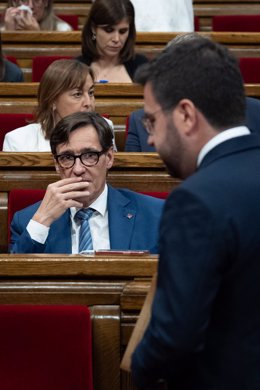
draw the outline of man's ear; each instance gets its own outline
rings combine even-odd
[[[113,166],[114,158],[114,151],[113,147],[111,147],[106,154],[106,168],[109,169]]]
[[[56,172],[60,175],[60,167],[57,162],[55,158],[53,157],[55,168]]]
[[[176,125],[177,128],[181,129],[182,133],[188,136],[193,134],[194,128],[196,128],[197,118],[197,110],[194,104],[191,100],[187,99],[181,99],[173,111],[173,120]]]

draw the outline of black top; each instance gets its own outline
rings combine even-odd
[[[124,63],[123,63],[131,79],[133,80],[134,75],[137,68],[141,65],[149,61],[148,60],[144,55],[140,54],[136,54],[133,58],[128,61]],[[76,58],[76,59],[82,62],[88,64],[86,65],[90,66],[92,62],[92,58],[89,56],[82,56],[82,55]]]

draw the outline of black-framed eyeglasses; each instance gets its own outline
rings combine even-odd
[[[100,156],[105,153],[106,153],[107,150],[104,150],[100,151],[91,151],[85,152],[79,155],[74,155],[67,153],[56,155],[55,158],[60,167],[67,169],[68,168],[72,168],[74,165],[77,158],[79,158],[82,164],[87,167],[91,167],[96,165],[99,161]]]
[[[154,129],[154,125],[156,120],[155,116],[158,112],[162,111],[162,108],[159,108],[159,109],[152,113],[144,113],[144,115],[142,119],[142,123],[146,130],[149,135],[153,135]]]

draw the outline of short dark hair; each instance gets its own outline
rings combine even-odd
[[[99,141],[103,150],[109,150],[113,145],[113,136],[112,129],[104,118],[97,113],[93,112],[76,112],[65,117],[59,121],[53,130],[50,137],[50,144],[52,153],[55,157],[56,151],[58,145],[69,142],[69,137],[72,132],[78,129],[86,126],[91,125],[95,128],[98,135]]]
[[[228,49],[223,46],[197,34],[193,38],[180,40],[178,43],[169,45],[160,55],[148,63],[140,67],[135,74],[135,81],[143,85],[149,82],[151,86],[156,100],[161,105],[162,109],[166,111],[174,108],[182,98],[190,99],[201,113],[205,116],[209,123],[219,131],[245,123],[245,94],[242,76],[240,72],[238,60],[234,56]]]
[[[129,34],[126,42],[120,53],[120,57],[122,64],[134,57],[134,48],[136,35],[135,20],[135,14],[134,7],[130,0],[95,0],[92,6],[82,31],[82,53],[83,57],[92,58],[92,61],[99,58],[99,54],[96,47],[96,42],[92,38],[92,26],[106,25],[111,26],[121,23],[122,19],[127,18],[129,22]]]

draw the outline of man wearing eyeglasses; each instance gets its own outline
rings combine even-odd
[[[55,127],[50,138],[51,149],[54,157],[56,169],[62,179],[49,185],[43,200],[15,214],[11,226],[11,253],[77,253],[92,250],[146,250],[154,253],[158,253],[158,227],[164,201],[123,189],[115,189],[106,184],[107,171],[112,167],[114,158],[113,139],[113,134],[110,127],[102,117],[95,113],[80,112],[72,114],[62,119]],[[81,248],[81,232],[82,240],[87,233],[82,233],[82,221],[78,220],[77,215],[79,210],[86,210],[91,208],[91,215],[88,222],[90,233],[91,246]]]
[[[136,81],[144,85],[144,97],[145,125],[149,135],[148,142],[156,148],[172,176],[183,179],[182,183],[168,197],[160,224],[159,260],[157,286],[153,302],[150,321],[142,339],[132,357],[132,372],[134,383],[138,389],[155,389],[160,380],[166,380],[169,390],[260,390],[260,159],[260,134],[253,134],[245,125],[245,96],[243,83],[237,59],[224,47],[200,35],[172,46],[137,72]]]

